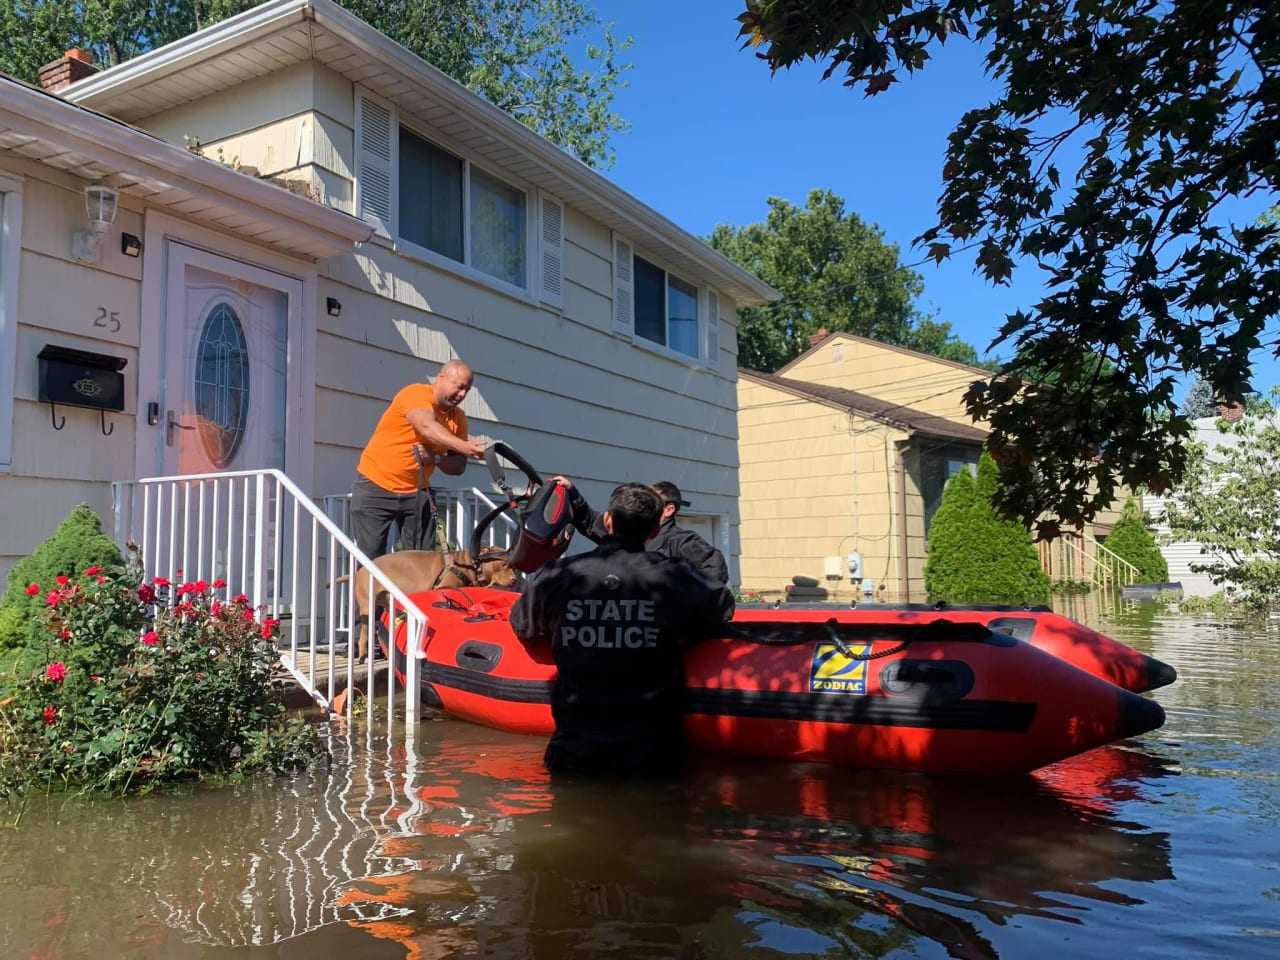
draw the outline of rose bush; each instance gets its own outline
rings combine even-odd
[[[19,794],[34,787],[77,788],[124,793],[174,781],[235,776],[258,770],[280,771],[304,766],[322,753],[318,738],[310,725],[287,714],[273,670],[277,659],[272,640],[279,622],[255,611],[244,596],[220,600],[214,593],[225,584],[200,582],[171,586],[163,577],[142,584],[136,560],[121,572],[90,566],[77,576],[60,575],[50,584],[31,583],[23,591],[43,598],[37,614],[37,639],[18,650],[0,681],[0,793]]]

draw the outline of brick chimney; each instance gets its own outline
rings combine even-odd
[[[1244,416],[1245,408],[1241,403],[1233,401],[1219,401],[1217,404],[1217,414],[1219,418],[1232,422],[1240,420]]]
[[[76,82],[97,72],[98,68],[94,65],[92,53],[78,48],[68,49],[63,57],[39,68],[39,78],[41,87],[48,92],[56,93]]]
[[[809,336],[808,343],[809,348],[811,349],[824,339],[830,335],[830,331],[824,327],[820,327],[817,331]]]

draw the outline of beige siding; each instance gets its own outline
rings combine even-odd
[[[335,296],[344,304],[341,318],[320,315],[316,401],[316,486],[321,493],[347,490],[357,458],[386,402],[405,383],[429,379],[442,362],[459,355],[476,369],[476,385],[465,405],[474,432],[502,439],[525,452],[539,469],[578,477],[589,500],[601,505],[616,482],[670,478],[683,488],[694,512],[723,515],[722,534],[731,550],[737,539],[737,425],[733,381],[635,347],[611,333],[609,233],[572,210],[567,218],[566,305],[563,315],[373,244],[352,255],[329,262],[319,297]],[[483,471],[474,467],[450,485],[489,487]]]
[[[0,475],[0,576],[50,534],[72,506],[87,501],[111,528],[111,481],[133,478],[141,261],[119,253],[119,231],[142,235],[142,215],[132,199],[123,196],[116,224],[105,243],[100,265],[84,265],[70,259],[71,234],[84,226],[82,182],[34,163],[0,160],[0,169],[23,179],[23,222],[16,357],[5,359],[16,364],[12,471]],[[37,354],[48,343],[125,357],[126,410],[121,414],[106,414],[114,433],[103,437],[99,415],[85,409],[58,408],[58,417],[66,417],[63,431],[53,430],[49,405],[38,403]],[[120,330],[95,326],[101,309],[118,314]]]
[[[984,376],[983,372],[910,351],[890,347],[860,338],[836,336],[783,371],[781,375],[806,382],[835,386],[865,393],[890,403],[945,417],[967,425],[974,425],[964,408],[963,396],[971,382]]]

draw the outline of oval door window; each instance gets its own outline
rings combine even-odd
[[[250,399],[250,374],[247,342],[240,319],[230,305],[224,302],[216,305],[206,318],[197,347],[195,370],[195,404],[199,434],[203,446],[213,465],[221,470],[231,463],[245,433]]]

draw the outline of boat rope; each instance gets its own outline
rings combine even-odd
[[[858,661],[868,661],[890,656],[907,648],[915,638],[908,636],[896,645],[885,650],[874,653],[858,654],[853,651],[840,636],[837,628],[839,621],[834,617],[825,622],[828,634],[833,643],[839,652],[848,659]]]

